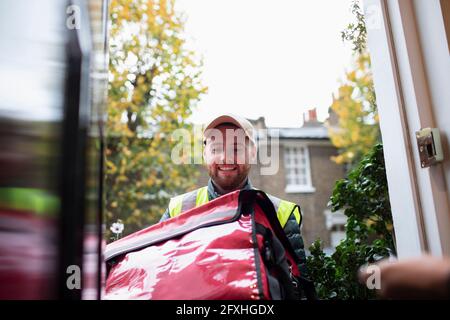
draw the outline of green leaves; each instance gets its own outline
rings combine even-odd
[[[354,0],[351,6],[351,10],[356,19],[355,23],[348,24],[345,30],[341,32],[341,36],[342,40],[351,42],[353,46],[352,50],[360,54],[366,50],[367,40],[367,32],[363,12],[360,6],[360,0]]]
[[[326,256],[322,250],[320,240],[316,241],[310,248],[311,255],[307,259],[309,271],[316,284],[319,298],[326,299],[370,299],[375,298],[375,292],[358,283],[357,272],[362,265],[376,261],[388,256],[395,251],[391,211],[389,200],[382,145],[377,143],[372,149],[353,170],[349,173],[348,178],[337,181],[330,200],[333,212],[342,210],[347,217],[346,232],[346,238],[336,247],[336,251],[330,256]]]
[[[358,270],[362,265],[376,261],[395,253],[393,227],[382,145],[377,143],[381,140],[375,93],[370,68],[370,57],[366,49],[366,40],[367,36],[363,13],[359,5],[359,0],[353,0],[352,11],[357,21],[348,25],[341,35],[343,40],[351,41],[355,54],[355,69],[347,73],[345,81],[339,89],[338,95],[333,97],[331,109],[337,116],[337,124],[329,124],[329,132],[332,143],[339,149],[339,155],[331,159],[340,164],[347,164],[351,170],[346,178],[336,182],[329,204],[333,213],[341,209],[347,217],[346,237],[336,248],[335,252],[330,256],[325,256],[319,239],[310,248],[311,255],[307,260],[309,271],[316,284],[319,298],[326,299],[375,299],[375,293],[359,283],[357,277]]]
[[[352,218],[348,221],[360,221],[369,232],[373,232],[380,236],[386,237],[389,247],[393,247],[393,240],[390,234],[392,227],[392,221],[385,169],[382,144],[377,144],[372,149],[363,159],[358,166],[349,173],[348,178],[338,181],[334,189],[330,200],[333,212],[342,209],[347,217]]]

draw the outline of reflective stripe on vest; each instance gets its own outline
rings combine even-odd
[[[294,213],[295,219],[300,226],[301,222],[301,218],[302,218],[300,213],[299,206],[294,203],[280,199],[271,195],[267,195],[273,204],[279,221],[282,227],[284,227],[288,220],[291,214]]]
[[[180,213],[202,205],[209,201],[208,195],[207,186],[201,188],[176,197],[172,198],[169,203],[169,213],[170,217],[174,217],[180,214]]]
[[[207,186],[201,188],[185,194],[175,197],[170,200],[169,207],[169,213],[170,217],[174,217],[178,215],[182,212],[189,210],[202,205],[209,202]],[[279,221],[282,227],[285,226],[291,214],[293,213],[295,217],[298,224],[301,224],[302,217],[298,206],[294,203],[280,199],[270,195],[267,195],[273,204]]]
[[[196,196],[196,201],[195,203],[196,207],[200,206],[209,202],[208,191],[208,187],[206,186],[199,189],[198,188],[198,192]]]
[[[170,217],[174,217],[181,213],[182,204],[183,196],[185,195],[180,195],[176,197],[170,199],[169,206],[169,213]]]

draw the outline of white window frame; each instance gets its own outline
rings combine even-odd
[[[326,218],[326,227],[330,234],[330,247],[334,250],[335,248],[346,236],[345,226],[347,222],[347,217],[341,209],[333,213],[330,209],[327,209],[323,212]],[[342,230],[334,231],[333,228],[338,227],[344,229]]]
[[[285,193],[312,193],[316,191],[312,184],[311,172],[310,157],[309,148],[307,144],[299,142],[285,142],[282,144],[283,148],[283,160],[285,171],[284,177],[286,182]],[[286,148],[303,148],[304,150],[305,161],[305,165],[306,185],[288,185],[287,180],[287,175],[288,175],[286,163]]]
[[[335,212],[333,212],[329,209],[324,210],[324,212],[326,219],[326,227],[329,231],[335,226],[345,226],[347,222],[347,217],[342,210],[339,210]]]

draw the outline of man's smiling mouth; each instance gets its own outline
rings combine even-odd
[[[228,172],[236,170],[238,168],[235,166],[219,166],[218,169],[220,171],[224,171]]]

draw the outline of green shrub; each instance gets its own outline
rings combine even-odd
[[[347,217],[346,232],[346,238],[336,247],[336,251],[328,257],[321,248],[321,240],[316,240],[310,248],[310,255],[307,261],[310,274],[316,285],[317,294],[320,299],[371,299],[375,297],[375,292],[358,283],[357,272],[362,265],[376,261],[395,253],[393,226],[388,191],[382,145],[378,143],[349,174],[347,178],[337,181],[330,200],[332,211],[342,210]]]

